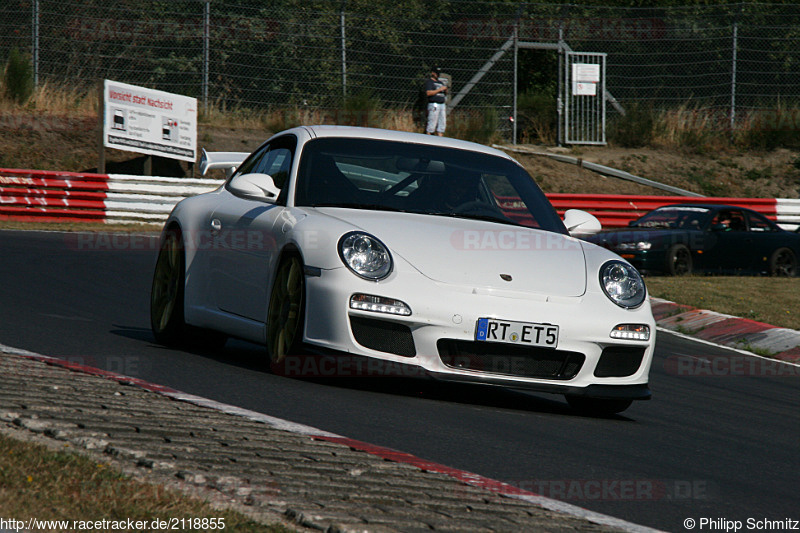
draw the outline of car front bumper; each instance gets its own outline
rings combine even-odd
[[[355,357],[363,356],[382,362],[384,370],[390,364],[422,369],[434,378],[505,386],[565,394],[607,398],[647,399],[650,395],[648,380],[655,340],[655,325],[648,301],[635,310],[624,309],[613,304],[599,289],[574,297],[553,296],[450,285],[433,281],[417,273],[408,273],[377,283],[358,278],[344,268],[319,271],[319,275],[306,276],[306,309],[304,342]],[[516,345],[481,342],[475,340],[478,319],[486,317],[514,321],[559,325],[559,340],[555,349],[521,349]],[[350,298],[355,292],[401,300],[412,309],[410,317],[350,309]],[[645,341],[610,338],[611,329],[620,324],[643,324],[650,328],[650,339]],[[340,363],[331,375],[346,374],[355,367]],[[380,363],[371,366],[378,371]]]

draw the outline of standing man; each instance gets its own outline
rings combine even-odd
[[[435,133],[439,136],[444,135],[446,124],[446,97],[447,85],[439,80],[439,76],[441,72],[441,68],[437,66],[432,66],[430,77],[425,82],[425,91],[427,98],[427,118],[426,133],[431,135]]]

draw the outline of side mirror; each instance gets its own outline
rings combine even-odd
[[[267,174],[255,173],[243,174],[235,177],[228,183],[228,188],[233,194],[247,199],[256,200],[272,203],[276,201],[280,191],[275,185],[271,176]]]
[[[594,234],[602,230],[602,226],[598,219],[593,215],[585,211],[574,209],[570,209],[565,212],[564,217],[564,224],[571,235],[576,237]]]

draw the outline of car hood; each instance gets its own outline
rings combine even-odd
[[[400,256],[423,275],[438,282],[477,288],[529,292],[557,296],[579,296],[585,293],[587,276],[583,246],[579,240],[563,235],[546,231],[483,221],[429,215],[318,207],[318,211],[343,221],[380,239],[395,256]]]

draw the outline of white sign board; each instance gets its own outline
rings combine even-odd
[[[575,82],[573,90],[573,95],[597,96],[597,83]]]
[[[597,96],[597,85],[600,81],[600,65],[596,64],[574,63],[572,67],[573,95],[578,95]]]
[[[104,81],[104,104],[105,110],[103,134],[104,147],[113,148],[151,155],[155,155],[192,162],[196,161],[197,129],[197,99],[108,80]]]

